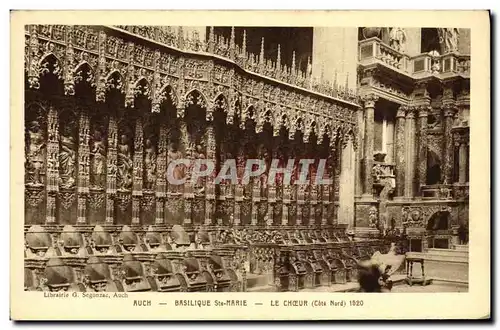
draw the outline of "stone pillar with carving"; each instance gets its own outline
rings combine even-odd
[[[452,130],[456,108],[454,103],[447,103],[443,105],[444,125],[444,135],[443,133],[444,141],[444,148],[443,161],[444,159],[443,183],[447,183],[449,184],[453,182],[453,164],[454,152],[453,143]]]
[[[85,224],[87,216],[87,199],[89,192],[89,180],[90,182],[89,163],[90,154],[89,145],[89,119],[87,113],[84,108],[80,114],[79,125],[79,135],[78,158],[78,183],[77,224]]]
[[[428,111],[431,109],[429,105],[419,106],[419,130],[418,139],[419,137],[418,146],[418,168],[419,190],[426,184],[427,174],[427,147],[428,149],[427,140],[427,123]]]
[[[232,225],[239,226],[241,223],[241,204],[244,200],[245,194],[245,188],[243,184],[243,176],[245,168],[246,158],[246,150],[247,136],[246,131],[242,131],[243,136],[238,147],[236,160],[237,174],[237,183],[235,187],[234,200],[234,207],[233,212],[234,212]]]
[[[454,143],[455,147],[458,147],[458,183],[463,184],[467,182],[468,153],[469,139],[469,127],[455,127],[454,130]]]
[[[117,176],[117,157],[118,127],[116,119],[113,115],[109,118],[108,131],[108,140],[107,163],[106,191],[106,224],[114,224],[115,206],[115,201],[117,190],[116,178]]]
[[[141,118],[137,118],[136,123],[135,132],[133,162],[133,170],[132,175],[133,175],[132,198],[132,224],[140,224],[140,206],[142,197],[143,177],[143,129],[142,122]]]
[[[156,168],[157,171],[156,176],[156,193],[155,191],[156,199],[156,209],[155,224],[160,225],[164,224],[165,220],[165,214],[164,209],[165,203],[165,199],[167,195],[167,182],[166,178],[167,162],[167,149],[168,139],[167,124],[163,121],[160,125],[159,139],[158,144],[158,154]]]
[[[185,175],[186,181],[183,185],[184,208],[184,212],[183,225],[191,226],[192,222],[192,210],[193,200],[194,196],[192,188],[191,179],[190,166],[187,166]],[[188,159],[192,157],[193,152],[191,143],[188,131],[186,121],[186,117],[182,116],[179,122],[180,126],[180,133],[184,151],[183,156]],[[183,108],[177,110],[183,112],[186,110]]]
[[[47,126],[48,131],[47,150],[47,182],[46,186],[47,198],[46,224],[55,224],[56,220],[56,199],[59,189],[59,122],[57,110],[52,107],[49,108]]]
[[[405,106],[400,106],[397,112],[396,117],[396,142],[395,161],[396,183],[396,197],[404,197],[405,187],[404,181],[405,179],[405,164],[406,160],[405,153],[405,119],[407,107]]]
[[[406,154],[407,157],[405,179],[405,197],[410,198],[414,197],[415,175],[416,170],[417,157],[415,145],[416,141],[415,117],[416,113],[416,107],[409,107],[406,113]]]
[[[364,138],[364,175],[363,196],[370,198],[373,196],[373,179],[372,174],[373,162],[374,140],[374,116],[375,104],[379,97],[373,94],[368,94],[363,99],[364,103],[365,121],[364,129],[365,133]]]
[[[356,152],[356,162],[355,164],[356,168],[355,172],[356,178],[355,176],[356,184],[356,191],[355,189],[356,196],[361,196],[363,192],[363,177],[362,175],[363,171],[362,167],[363,165],[362,158],[363,160],[364,140],[364,110],[360,107],[356,112],[357,120],[357,124],[358,146]]]
[[[207,178],[205,187],[206,191],[205,196],[205,225],[210,225],[214,224],[213,222],[215,206],[215,182],[214,184],[215,176],[211,173]],[[209,124],[206,128],[205,134],[206,146],[206,158],[208,161],[212,161],[216,164],[216,142],[214,128],[213,123],[209,123]]]

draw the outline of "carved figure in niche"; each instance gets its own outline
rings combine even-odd
[[[195,148],[195,158],[201,160],[206,158],[204,150],[202,145],[198,144]],[[198,189],[198,193],[203,193],[205,189],[205,185],[204,184],[205,182],[204,177],[197,177],[196,188]],[[207,165],[202,163],[199,170],[202,172],[207,170]]]
[[[180,160],[183,156],[176,143],[171,143],[169,147],[168,153],[168,157],[169,163],[173,161]],[[174,167],[172,173],[173,179],[178,180],[182,180],[184,176],[184,165],[180,164]],[[170,191],[174,192],[178,192],[179,190],[179,185],[169,185],[173,189]]]
[[[458,51],[458,46],[459,32],[458,28],[439,28],[438,31],[440,44],[442,45],[443,53],[445,54]]]
[[[28,164],[28,173],[30,173],[28,180],[29,180],[28,184],[33,185],[42,185],[41,171],[43,170],[44,161],[44,157],[46,145],[44,139],[43,133],[41,130],[40,125],[38,121],[32,121],[28,132],[29,136],[29,146],[27,158]]]
[[[76,154],[75,150],[76,146],[70,127],[66,126],[63,133],[60,137],[60,151],[59,155],[60,173],[60,181],[63,188],[73,188],[75,184],[75,180],[74,173],[75,175]]]
[[[245,170],[245,161],[244,148],[242,145],[238,151],[238,155],[236,159],[237,171],[237,178],[239,183],[241,183],[242,182]]]
[[[441,69],[440,60],[439,58],[440,54],[435,50],[433,50],[428,53],[432,58],[432,64],[431,69],[432,73],[439,73]]]
[[[380,179],[383,174],[383,170],[380,164],[376,164],[372,169],[372,176],[375,184],[380,182]]]
[[[378,223],[377,208],[373,206],[369,209],[369,217],[368,215],[369,221],[369,226],[372,228],[376,228],[378,227]]]
[[[400,27],[393,27],[390,32],[389,37],[389,41],[391,48],[392,48],[400,52],[404,52],[405,48],[406,40],[407,40],[406,33],[404,29]]]
[[[103,188],[104,184],[104,179],[106,164],[106,148],[104,142],[102,131],[99,129],[95,129],[92,141],[90,154],[92,160],[91,167],[93,182],[94,187],[99,188]],[[114,174],[113,172],[109,174]]]
[[[147,138],[145,142],[145,152],[144,157],[145,157],[144,161],[145,169],[145,188],[149,190],[153,189],[156,178],[156,165],[157,154],[156,149],[150,138]]]
[[[133,165],[130,147],[128,141],[128,135],[122,134],[120,138],[119,144],[117,149],[117,153],[118,167],[117,165],[118,172],[118,176],[117,176],[119,188],[127,190],[131,188],[132,184],[132,175]]]

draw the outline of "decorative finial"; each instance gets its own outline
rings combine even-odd
[[[234,26],[232,27],[231,28],[230,42],[230,46],[233,47],[234,47],[235,41],[235,30]]]
[[[246,30],[243,31],[243,35],[242,50],[243,54],[246,54]]]
[[[259,62],[263,64],[264,62],[264,37],[262,37],[261,44],[260,56],[260,60]]]
[[[279,43],[278,45],[277,56],[277,60],[276,65],[279,71],[280,69],[281,71],[281,48]]]
[[[184,47],[184,34],[183,27],[181,26],[179,26],[178,31],[178,48],[183,49]]]
[[[231,33],[229,43],[229,57],[234,60],[235,58],[235,31],[234,27],[235,26],[231,27]]]
[[[292,74],[295,74],[296,68],[296,56],[295,51],[293,51],[292,58],[292,67],[291,65]]]

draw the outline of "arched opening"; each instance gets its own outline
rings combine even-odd
[[[441,161],[439,156],[432,150],[428,149],[427,152],[427,173],[426,184],[429,185],[439,184],[441,179]]]
[[[421,31],[421,53],[427,53],[431,51],[435,50],[441,53],[441,46],[439,38],[438,30],[435,28],[422,28]]]
[[[426,230],[430,231],[447,230],[449,229],[449,219],[450,213],[447,211],[439,211],[435,213],[429,218],[429,219],[427,223]]]
[[[426,229],[428,233],[428,248],[448,249],[450,246],[450,237],[448,232],[447,232],[450,228],[450,211],[438,211],[433,214],[429,219],[427,223]]]

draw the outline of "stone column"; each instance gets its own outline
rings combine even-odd
[[[443,106],[444,110],[444,127],[445,125],[444,138],[443,163],[444,163],[443,177],[443,181],[449,184],[453,182],[453,159],[454,153],[452,132],[451,131],[453,124],[453,120],[456,110],[454,104],[447,104]]]
[[[164,121],[160,126],[160,131],[159,135],[158,148],[156,180],[155,192],[156,196],[156,211],[155,224],[159,225],[164,224],[165,220],[165,200],[167,193],[167,182],[166,177],[167,163],[167,159],[168,155],[167,148],[168,132],[167,125]]]
[[[89,119],[85,110],[81,112],[79,122],[79,135],[78,158],[78,201],[77,224],[85,224],[87,221],[87,199],[89,192],[89,160],[90,156],[89,143]]]
[[[462,140],[462,142],[459,147],[459,183],[466,183],[467,171],[467,145]]]
[[[395,144],[396,148],[395,156],[396,192],[396,197],[403,197],[405,189],[404,190],[405,167],[405,118],[407,107],[401,105],[397,112],[396,119],[396,140]]]
[[[57,201],[56,201],[59,190],[59,118],[57,110],[51,106],[49,109],[47,121],[47,128],[48,132],[46,162],[47,166],[46,185],[47,201],[46,220],[46,224],[55,224],[56,220],[56,213]]]
[[[111,171],[109,170],[106,173],[106,219],[105,221],[107,225],[111,225],[114,223],[115,213],[115,200],[117,191],[116,176],[116,170]],[[112,169],[116,169],[117,163],[117,146],[118,126],[116,118],[112,115],[109,120],[108,133],[108,140],[107,163],[107,169]]]
[[[461,185],[467,182],[467,168],[468,156],[467,152],[468,142],[468,127],[464,127],[459,129],[458,133],[455,134],[455,146],[458,146],[459,150],[458,149],[459,165],[459,171],[458,181]]]
[[[416,140],[415,133],[416,133],[415,126],[415,116],[416,108],[411,106],[408,110],[406,114],[406,154],[407,156],[405,182],[405,192],[404,196],[407,198],[411,198],[414,197],[415,175],[415,170],[417,161],[417,157],[415,145]]]
[[[430,106],[423,106],[419,108],[419,139],[418,146],[419,144],[418,163],[418,171],[419,185],[419,189],[426,184],[427,172],[427,121],[428,111],[430,110]]]
[[[348,228],[352,228],[354,224],[354,193],[355,187],[353,179],[355,175],[354,170],[355,158],[354,147],[351,139],[347,139],[347,143],[342,143],[341,160],[341,169],[339,181],[339,219],[338,223],[348,224]]]
[[[363,109],[359,108],[356,113],[357,114],[358,146],[356,152],[356,160],[355,167],[356,179],[355,177],[356,183],[356,189],[355,191],[357,196],[361,196],[363,192],[363,177],[362,175],[363,171],[362,166],[364,139],[364,122]],[[334,176],[332,170],[332,177]]]
[[[143,178],[143,129],[141,117],[136,120],[133,163],[134,165],[132,176],[133,175],[132,202],[132,224],[140,224],[140,203],[142,198]]]
[[[214,182],[215,176],[211,174],[207,177],[205,187],[206,190],[205,195],[206,200],[205,203],[205,225],[209,225],[214,224],[213,221],[215,206],[215,187]],[[211,161],[216,162],[216,143],[214,130],[213,123],[209,123],[206,129],[205,136],[206,134],[206,158]]]
[[[369,94],[364,97],[365,126],[364,127],[365,131],[364,140],[364,180],[363,195],[366,197],[372,197],[373,181],[372,173],[373,163],[374,135],[374,115],[375,103],[379,97],[373,94]]]
[[[183,208],[184,212],[183,225],[189,227],[192,223],[192,207],[194,195],[191,182],[191,170],[188,165],[185,175],[187,179],[183,186],[184,187],[179,187],[181,192],[183,192],[184,206]],[[193,150],[192,149],[191,140],[187,129],[186,118],[182,116],[180,120],[179,124],[181,139],[184,151],[182,155],[186,158],[192,157]]]

